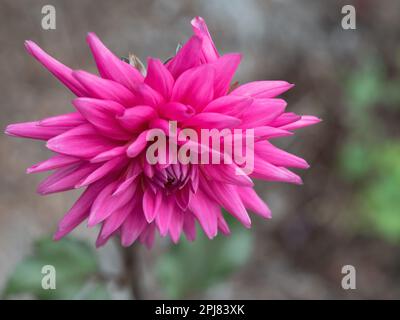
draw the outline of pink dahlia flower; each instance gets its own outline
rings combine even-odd
[[[48,141],[46,147],[54,152],[54,156],[27,169],[28,173],[55,170],[37,187],[41,195],[86,187],[84,192],[60,222],[54,238],[61,239],[86,219],[88,226],[102,225],[96,244],[101,247],[112,235],[119,235],[123,246],[129,246],[138,239],[149,247],[153,244],[156,231],[162,236],[169,235],[174,243],[178,242],[182,232],[190,241],[196,238],[196,221],[211,240],[219,231],[227,236],[230,232],[221,210],[221,206],[249,229],[251,222],[247,209],[265,218],[270,218],[270,210],[253,189],[252,178],[301,184],[301,178],[285,167],[308,168],[307,162],[274,146],[267,139],[291,135],[293,130],[320,122],[318,118],[311,116],[301,116],[285,111],[286,101],[276,97],[294,86],[284,81],[255,81],[232,88],[232,79],[241,59],[238,53],[220,55],[213,42],[203,19],[199,17],[192,20],[194,34],[167,63],[154,58],[148,58],[146,76],[142,70],[120,59],[107,49],[94,33],[88,33],[87,40],[99,72],[99,76],[83,71],[70,69],[46,53],[32,41],[25,41],[26,50],[77,96],[72,102],[75,111],[37,121],[9,125],[6,129],[8,135]],[[184,164],[180,163],[150,164],[145,155],[150,143],[146,138],[147,133],[154,128],[166,131],[170,120],[176,121],[178,129],[191,128],[197,131],[204,128],[254,129],[254,170],[249,176],[237,175],[231,170],[241,168],[234,162],[227,164]]]

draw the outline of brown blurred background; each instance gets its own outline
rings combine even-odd
[[[294,137],[281,139],[278,144],[287,150],[305,158],[312,166],[308,171],[299,173],[305,179],[302,187],[272,183],[259,183],[256,188],[273,210],[273,219],[267,222],[254,217],[252,230],[248,231],[236,226],[233,237],[207,241],[202,238],[195,244],[184,243],[176,248],[158,238],[154,251],[138,248],[135,256],[139,263],[141,297],[146,298],[292,299],[359,298],[391,299],[400,297],[400,147],[399,143],[400,97],[400,2],[395,0],[324,1],[312,0],[204,0],[192,1],[176,0],[96,1],[78,0],[60,1],[0,0],[0,60],[1,126],[16,122],[29,121],[71,111],[71,94],[55,79],[25,52],[23,44],[26,39],[34,40],[45,50],[72,68],[95,72],[95,66],[85,41],[86,32],[94,31],[120,57],[132,52],[144,60],[148,55],[166,59],[173,54],[178,43],[186,40],[191,34],[190,19],[198,14],[205,18],[220,52],[242,52],[244,57],[235,80],[242,82],[266,79],[280,79],[295,83],[296,87],[285,95],[291,112],[320,116],[324,121],[317,126],[300,130]],[[24,263],[37,254],[34,243],[38,240],[49,241],[59,219],[72,204],[78,192],[41,197],[34,191],[43,174],[26,176],[25,168],[50,156],[42,142],[16,139],[1,135],[0,220],[0,292],[8,288],[16,270],[31,270]],[[96,258],[97,275],[89,281],[104,284],[105,297],[112,299],[131,297],[118,249],[113,243],[97,251],[92,250],[96,231],[81,227],[69,237],[78,238]],[[341,26],[341,7],[346,4],[355,5],[357,15],[357,30],[344,30]],[[342,265],[353,265],[357,272],[357,290],[345,290],[341,288]],[[47,3],[56,7],[56,30],[43,30],[41,9]],[[22,283],[22,287],[4,296],[14,298],[41,298],[40,293]],[[84,289],[56,297],[86,298]]]

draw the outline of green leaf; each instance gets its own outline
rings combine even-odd
[[[85,242],[73,239],[64,239],[56,243],[47,237],[35,243],[33,254],[19,263],[9,278],[3,296],[8,297],[19,294],[24,294],[28,293],[39,299],[72,299],[81,292],[90,278],[94,276],[98,271],[97,259],[94,250]],[[47,290],[42,288],[42,280],[45,274],[42,274],[42,268],[46,265],[54,266],[56,273],[56,290],[49,289]],[[100,296],[104,296],[105,289],[102,284],[98,284],[87,293],[87,298]]]

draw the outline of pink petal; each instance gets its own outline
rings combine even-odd
[[[162,95],[156,91],[151,87],[145,83],[141,83],[136,85],[135,86],[132,90],[132,91],[136,97],[136,104],[147,105],[155,108],[160,104],[164,102],[164,99]]]
[[[77,112],[72,112],[74,113],[70,113],[52,117],[46,118],[42,120],[39,121],[40,126],[47,126],[66,127],[73,127],[82,124],[86,122],[84,117],[79,113]]]
[[[230,234],[230,229],[221,212],[220,213],[218,216],[218,228],[222,233],[222,234],[227,236],[228,235]]]
[[[172,213],[169,228],[170,235],[173,242],[176,244],[178,243],[183,227],[184,219],[184,215],[185,213],[180,210],[174,210]]]
[[[83,71],[74,71],[73,75],[82,85],[87,91],[89,97],[110,100],[117,102],[125,106],[130,106],[136,104],[136,98],[133,93],[124,86],[112,80],[104,79],[90,73]]]
[[[91,124],[84,124],[69,130],[66,132],[47,141],[47,146],[50,150],[64,154],[84,158],[91,158],[103,152],[116,147],[116,144],[110,140],[98,134]]]
[[[282,129],[289,130],[293,130],[308,126],[321,122],[322,120],[316,117],[312,116],[301,116],[301,119],[295,122],[279,127]]]
[[[119,140],[128,140],[131,136],[129,133],[122,129],[118,122],[115,118],[116,115],[122,114],[125,110],[123,106],[115,102],[111,101],[88,98],[77,98],[73,100],[73,104],[80,113],[103,135],[112,139]]]
[[[190,241],[194,241],[196,237],[196,230],[195,219],[193,215],[188,211],[186,211],[184,217],[183,231],[184,231],[186,238]]]
[[[147,74],[144,82],[156,91],[160,93],[164,98],[168,100],[171,96],[172,90],[174,83],[174,78],[165,66],[159,59],[150,58],[148,59]]]
[[[230,53],[232,54],[227,54],[219,58],[218,60],[211,64],[214,68],[216,72],[215,71],[214,90],[214,97],[218,97],[226,95],[229,89],[234,75],[240,63],[241,59],[241,54],[235,53]]]
[[[49,127],[41,126],[39,120],[34,122],[28,122],[11,124],[6,127],[5,132],[6,134],[11,136],[28,138],[42,140],[47,140],[59,135],[65,132],[71,128],[67,127]]]
[[[291,154],[276,147],[267,141],[263,141],[255,144],[255,150],[256,154],[266,161],[276,166],[281,167],[279,166],[298,168],[305,169],[310,168],[308,164],[305,160],[301,158]]]
[[[123,206],[117,209],[104,221],[102,230],[101,231],[101,237],[104,238],[108,237],[110,235],[120,227],[128,216],[133,213],[134,207],[138,204],[134,201],[130,201],[132,202],[129,202]]]
[[[25,41],[25,47],[29,54],[33,56],[36,59],[77,96],[83,96],[87,95],[87,91],[72,75],[72,70],[55,59],[49,55],[33,42],[31,41]]]
[[[284,81],[253,81],[255,82],[250,82],[242,85],[237,88],[230,93],[232,95],[239,95],[250,96],[256,98],[273,98],[285,92],[293,87],[294,85]]]
[[[118,146],[100,153],[90,160],[90,162],[94,163],[107,161],[119,156],[125,154],[127,149],[127,146]]]
[[[117,171],[123,167],[127,164],[128,160],[125,155],[123,155],[115,158],[106,162],[94,171],[83,180],[76,185],[76,188],[80,188],[80,187],[88,185],[94,182],[115,171]]]
[[[36,164],[32,166],[27,169],[27,173],[34,173],[61,168],[81,161],[81,159],[69,156],[63,155],[56,155],[46,160]]]
[[[58,229],[54,236],[54,240],[59,240],[70,232],[84,220],[89,215],[89,211],[94,199],[98,196],[98,194],[104,187],[109,181],[105,179],[103,179],[89,186],[82,194],[73,206],[61,220],[59,223]]]
[[[244,96],[223,96],[210,102],[203,110],[203,112],[209,112],[220,113],[233,116],[239,116],[252,104],[253,100],[252,98]]]
[[[204,58],[202,51],[202,39],[197,36],[192,36],[188,41],[178,52],[175,57],[172,58],[166,65],[168,69],[175,79],[176,79],[184,72],[189,69],[194,67],[199,66]]]
[[[136,106],[131,108],[126,109],[124,113],[116,118],[119,122],[125,129],[131,131],[129,132],[142,131],[150,120],[156,118],[157,114],[153,108],[149,106]]]
[[[182,122],[183,126],[185,127],[209,129],[218,129],[233,128],[237,127],[241,124],[241,120],[235,117],[217,113],[211,112],[203,112],[198,114],[197,114],[189,119]]]
[[[207,62],[211,62],[216,60],[217,59],[219,55],[217,50],[212,40],[211,36],[209,32],[206,24],[203,18],[201,17],[195,17],[191,22],[193,29],[194,34],[201,38],[202,40],[202,51]]]
[[[140,207],[136,207],[128,216],[123,223],[121,227],[121,244],[125,247],[132,245],[138,238],[148,225],[143,215],[143,212]]]
[[[148,223],[151,223],[155,218],[161,205],[162,200],[162,196],[161,192],[158,192],[154,194],[152,190],[149,188],[147,188],[144,193],[143,200],[143,209],[144,215]]]
[[[288,170],[283,167],[277,167],[266,161],[257,155],[255,155],[254,167],[254,171],[251,175],[251,177],[262,179],[270,181],[279,181],[297,184],[302,184],[302,180],[299,176]]]
[[[202,166],[203,171],[207,176],[216,181],[237,185],[243,186],[247,186],[251,187],[254,185],[252,181],[235,163],[227,164],[221,162],[221,164],[211,164]],[[240,171],[243,174],[239,174]]]
[[[295,114],[291,112],[287,112],[289,113],[284,113],[282,114],[271,122],[269,125],[275,127],[281,127],[287,124],[295,122],[301,119],[301,116]]]
[[[163,199],[163,205],[160,206],[155,221],[158,228],[161,236],[165,236],[167,235],[170,224],[171,217],[172,213],[176,208],[175,206],[173,197],[168,196],[164,196]]]
[[[199,188],[197,192],[192,198],[189,207],[192,212],[199,222],[206,235],[211,239],[217,235],[218,228],[218,224],[217,219],[220,208],[218,204],[211,199]]]
[[[260,215],[262,217],[267,218],[271,218],[271,212],[267,205],[264,202],[257,194],[254,190],[253,188],[245,187],[239,187],[236,189],[245,207]]]
[[[170,102],[166,104],[165,104],[158,109],[159,114],[163,117],[170,120],[177,121],[182,121],[191,117],[195,114],[195,111],[191,106],[187,105],[177,102]]]
[[[251,224],[251,220],[234,186],[229,184],[220,183],[220,182],[209,181],[205,186],[208,186],[207,192],[209,196],[214,198],[214,200],[226,209],[230,213],[242,223],[246,228],[250,228]],[[203,181],[204,184],[204,178]]]
[[[99,166],[96,164],[90,164],[84,163],[82,164],[69,166],[69,167],[58,169],[39,184],[37,191],[39,194],[44,195],[74,189],[77,183],[96,169]]]
[[[133,66],[123,61],[112,53],[100,40],[94,33],[89,33],[87,36],[87,41],[89,45],[96,63],[98,69],[101,76],[104,78],[112,80],[121,84],[128,88],[132,89],[137,83],[143,82],[144,79],[142,74]]]
[[[269,126],[262,126],[254,128],[254,136],[255,136],[257,140],[261,140],[274,138],[288,136],[293,135],[293,133],[289,131]]]
[[[151,249],[154,243],[155,237],[156,224],[154,223],[152,223],[145,228],[139,238],[139,241],[144,244],[145,244],[148,249]]]
[[[181,74],[175,83],[172,94],[171,100],[180,102],[184,104],[189,104],[197,110],[203,109],[214,97],[214,79],[215,73],[214,68],[208,65],[204,65],[199,67],[188,70]]]
[[[140,154],[145,148],[147,145],[147,135],[149,131],[150,130],[145,130],[136,138],[134,142],[131,143],[127,150],[127,155],[128,157],[133,158]]]
[[[252,104],[250,108],[243,113],[241,117],[242,121],[242,128],[252,128],[260,126],[268,125],[275,119],[284,112],[287,104],[284,100],[280,99],[255,99]]]
[[[91,207],[90,213],[88,221],[88,225],[89,227],[93,226],[102,221],[112,213],[112,211],[108,210],[109,202],[111,196],[118,184],[117,180],[110,183],[101,190],[98,193],[95,198]]]

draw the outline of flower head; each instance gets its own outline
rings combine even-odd
[[[129,246],[138,239],[150,247],[157,231],[162,236],[170,236],[173,242],[178,242],[182,232],[190,241],[195,239],[197,221],[209,239],[215,237],[218,231],[226,235],[230,232],[221,210],[222,206],[246,227],[250,227],[251,222],[247,209],[265,218],[270,218],[270,210],[253,189],[252,178],[301,184],[301,178],[285,167],[308,168],[308,164],[302,159],[279,149],[270,143],[268,139],[291,135],[293,130],[319,122],[318,118],[285,112],[286,102],[276,97],[294,86],[284,81],[255,81],[232,88],[232,79],[242,57],[236,53],[220,55],[213,42],[203,19],[199,17],[192,20],[194,34],[179,50],[174,57],[164,63],[154,58],[148,58],[146,76],[133,65],[117,57],[92,32],[86,37],[99,72],[99,76],[84,71],[72,70],[49,55],[31,41],[25,42],[26,50],[77,96],[72,102],[75,111],[37,121],[9,125],[5,132],[10,135],[47,141],[46,147],[54,152],[54,156],[27,169],[28,174],[54,170],[37,188],[42,195],[79,188],[87,188],[61,221],[54,237],[59,240],[87,219],[88,226],[102,225],[96,244],[101,247],[112,235],[119,235],[123,246]],[[231,132],[251,129],[254,134],[254,143],[252,147],[253,167],[250,174],[236,174],[243,169],[243,164],[237,161],[210,163],[177,161],[170,149],[166,150],[166,162],[150,163],[146,153],[152,144],[148,137],[152,130],[164,132],[167,140],[171,141],[170,122],[174,122],[178,132],[190,129],[195,132],[205,129],[225,129]],[[216,155],[219,160],[227,152],[215,150],[216,144],[203,148],[203,142],[190,141],[199,154]],[[184,142],[176,142],[177,151],[183,148]],[[218,137],[219,142],[225,141],[223,137]]]

